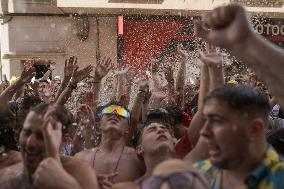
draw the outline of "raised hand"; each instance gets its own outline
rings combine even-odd
[[[210,67],[213,67],[222,68],[223,62],[223,58],[221,54],[217,52],[216,47],[209,44],[207,44],[207,47],[205,52],[200,51],[199,53],[199,57],[200,61]]]
[[[38,92],[39,91],[39,87],[40,85],[38,81],[33,81],[35,82],[30,84],[30,85],[33,90],[33,91]]]
[[[96,65],[95,73],[94,77],[95,81],[101,81],[108,73],[113,67],[114,66],[112,60],[109,58],[104,57],[102,61],[98,63],[97,67]]]
[[[81,70],[80,69],[79,71],[77,66],[73,71],[73,73],[71,79],[71,83],[76,84],[88,77],[93,70],[93,66],[90,65],[86,67]]]
[[[19,79],[22,83],[29,83],[34,76],[36,75],[35,68],[33,67],[34,61],[35,60],[29,60],[25,62],[24,65],[24,70],[23,70]]]
[[[149,91],[149,81],[147,79],[143,78],[144,79],[140,79],[138,82],[139,91],[144,91],[145,92]]]
[[[195,34],[200,37],[206,40],[210,43],[231,50],[236,47],[241,48],[238,46],[245,46],[248,39],[255,34],[249,20],[248,16],[245,10],[242,6],[236,4],[232,4],[227,6],[219,7],[208,13],[207,13],[202,22],[200,21],[195,21]]]
[[[152,93],[150,91],[149,86],[149,82],[148,80],[144,78],[145,79],[140,79],[138,82],[139,92],[143,95],[144,99],[144,101],[148,101],[152,95]]]
[[[183,62],[185,62],[188,57],[186,56],[188,56],[186,52],[182,49],[182,45],[180,43],[177,47],[176,55],[175,55],[178,61]]]
[[[105,189],[110,189],[112,187],[113,183],[113,181],[112,183],[114,177],[118,175],[117,171],[116,173],[104,174],[97,174],[97,177],[100,188]]]
[[[90,107],[90,106],[87,105],[87,104],[83,104],[79,107],[78,114],[83,122],[84,123],[85,123],[89,124],[90,122],[94,123],[95,121],[94,113]]]
[[[157,73],[160,65],[160,63],[159,65],[160,61],[156,59],[154,59],[151,63],[151,73],[152,75]]]
[[[62,126],[61,122],[55,121],[53,117],[52,119],[52,114],[55,110],[55,107],[53,106],[49,106],[47,111],[44,116],[44,122],[43,133],[47,156],[50,157],[57,159],[59,162],[59,151],[60,145],[62,141]]]
[[[116,76],[117,75],[121,75],[126,74],[130,71],[130,67],[129,66],[125,64],[125,66],[124,64],[121,68],[115,69],[118,71],[115,71]]]
[[[166,92],[165,92],[161,90],[160,91],[156,90],[157,91],[153,91],[152,94],[152,99],[157,101],[161,101],[167,97],[167,96]]]
[[[169,84],[174,84],[174,75],[173,66],[172,61],[173,63],[173,58],[168,58],[165,64],[164,65],[164,70],[165,78]]]
[[[68,79],[70,79],[72,76],[74,70],[77,66],[77,57],[71,56],[68,61],[66,58],[65,62],[64,71],[64,77]]]

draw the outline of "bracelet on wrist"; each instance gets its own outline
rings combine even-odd
[[[144,99],[143,104],[149,104],[150,100],[148,99]]]
[[[77,88],[77,84],[71,83],[69,83],[67,87],[72,90],[75,90]]]

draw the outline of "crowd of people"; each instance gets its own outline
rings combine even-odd
[[[284,72],[283,68],[284,51],[266,40],[254,32],[247,12],[241,5],[231,4],[206,13],[202,20],[196,20],[194,24],[195,35],[206,42],[205,49],[198,52],[200,71],[199,80],[193,83],[186,83],[186,60],[190,58],[180,45],[174,53],[153,62],[149,70],[140,71],[138,75],[135,69],[121,69],[115,68],[113,61],[107,56],[94,66],[88,66],[79,70],[76,57],[72,56],[65,61],[63,81],[58,77],[50,79],[46,75],[38,81],[30,82],[35,75],[34,61],[30,60],[26,62],[19,78],[13,84],[2,80],[0,87],[0,189],[7,189],[111,189],[162,189],[209,188],[218,189],[247,188],[251,189],[262,188],[284,189],[284,121],[284,92]],[[224,48],[249,68],[245,76],[240,74],[227,78],[222,55],[216,47]],[[112,80],[111,100],[99,102],[99,97],[107,77],[108,73],[116,69],[116,79]],[[138,90],[135,96],[131,97],[133,77],[139,75]],[[161,69],[168,84],[162,86],[159,77]],[[77,89],[83,85],[89,90],[79,93]],[[177,63],[179,67],[175,78],[173,68]],[[130,98],[134,99],[130,110]]]

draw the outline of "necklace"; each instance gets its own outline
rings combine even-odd
[[[123,147],[121,152],[120,153],[117,161],[114,168],[113,173],[117,172],[118,166],[122,156],[124,149],[124,147]],[[100,147],[99,149],[98,147],[94,154],[93,163],[93,167],[95,170],[95,163],[97,152],[100,151]],[[112,182],[113,182],[113,177],[109,180]]]

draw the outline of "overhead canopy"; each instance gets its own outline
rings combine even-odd
[[[57,0],[57,7],[61,9],[64,13],[71,13],[78,12],[76,13],[103,14],[138,14],[161,15],[177,15],[181,16],[194,15],[198,15],[210,10],[218,6],[231,3],[240,3],[246,6],[248,10],[254,14],[265,14],[266,16],[273,17],[284,18],[284,0],[101,0],[97,1],[91,0],[67,0]]]

